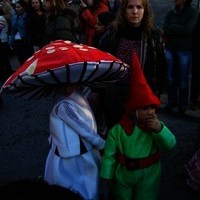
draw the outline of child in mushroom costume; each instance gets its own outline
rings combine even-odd
[[[160,122],[154,110],[160,106],[160,100],[155,96],[147,83],[141,70],[141,66],[136,55],[134,53],[133,60],[133,74],[130,89],[130,94],[125,106],[125,113],[120,121],[108,132],[108,136],[104,150],[101,167],[100,176],[106,180],[114,198],[114,199],[135,200],[156,200],[158,196],[161,172],[160,154],[171,149],[175,146],[176,140],[174,136],[164,124],[163,122]]]
[[[80,195],[84,199],[93,199],[95,200],[99,198],[99,169],[101,158],[98,150],[103,149],[105,142],[97,132],[96,123],[87,99],[81,94],[81,90],[77,84],[72,85],[59,86],[57,98],[50,114],[50,131],[49,142],[51,147],[46,162],[44,179],[50,184],[59,185],[72,191]]]

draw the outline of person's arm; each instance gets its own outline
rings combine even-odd
[[[175,137],[171,132],[164,124],[165,123],[160,122],[160,121],[155,113],[153,116],[146,120],[145,124],[148,129],[150,129],[153,136],[156,142],[158,149],[162,151],[166,151],[171,149],[175,146],[176,142],[176,138]]]
[[[82,8],[80,15],[80,19],[81,17],[82,19],[89,27],[93,27],[95,26],[97,22],[97,17],[99,13],[100,15],[100,13],[109,11],[109,10],[108,6],[100,2],[97,6],[98,7],[94,9],[96,10],[93,10],[89,9],[86,3],[82,2],[80,5]]]
[[[158,95],[163,94],[161,93],[165,92],[167,84],[167,78],[166,80],[167,74],[167,66],[166,57],[164,51],[164,43],[162,35],[162,31],[160,29],[156,29],[152,31],[152,36],[151,38],[153,42],[152,45],[153,48],[151,52],[153,54],[152,57],[154,59],[153,61],[155,65],[154,69],[155,71],[155,75],[154,75],[156,79],[156,83],[158,87]]]
[[[81,136],[87,140],[92,144],[98,149],[103,149],[105,144],[105,141],[101,138],[99,134],[96,133],[94,129],[90,127],[90,126],[87,122],[87,118],[85,118],[85,115],[81,115],[81,112],[77,109],[72,101],[68,100],[58,106],[57,111],[58,117],[62,119],[66,123]],[[90,112],[89,109],[88,112]]]
[[[169,129],[162,123],[163,128],[162,129],[159,133],[153,133],[154,138],[159,149],[160,150],[164,152],[165,151],[169,151],[167,150],[173,149],[173,148],[176,144],[176,139],[175,137]]]

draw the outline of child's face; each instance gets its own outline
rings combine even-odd
[[[147,106],[141,109],[139,109],[136,111],[136,115],[137,119],[141,122],[143,122],[155,115],[155,110],[156,112],[155,106]]]

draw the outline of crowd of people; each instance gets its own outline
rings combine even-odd
[[[50,131],[58,130],[60,126],[64,127],[61,134],[67,134],[66,130],[73,133],[69,138],[64,135],[57,145],[66,151],[65,146],[72,140],[81,146],[78,136],[82,138],[85,144],[91,151],[81,152],[81,147],[77,147],[77,151],[68,149],[72,155],[66,159],[61,150],[55,149],[51,141],[51,148],[46,163],[44,179],[51,184],[59,185],[77,193],[85,199],[99,199],[99,175],[105,182],[109,198],[120,199],[147,199],[156,200],[158,195],[161,171],[160,162],[160,157],[163,152],[173,149],[176,139],[169,129],[157,118],[156,111],[160,109],[161,104],[159,99],[161,94],[167,93],[168,99],[165,110],[171,114],[184,113],[189,107],[194,110],[200,109],[199,70],[199,23],[200,15],[197,9],[191,6],[191,0],[174,0],[174,8],[167,13],[162,27],[155,26],[153,11],[148,0],[127,0],[115,1],[113,5],[107,0],[82,0],[78,1],[52,0],[18,0],[14,4],[7,0],[1,0],[0,5],[0,80],[6,80],[13,72],[10,62],[10,54],[16,54],[20,64],[24,63],[32,54],[51,42],[57,40],[69,40],[75,43],[80,43],[95,47],[111,54],[130,66],[127,77],[113,86],[102,89],[91,88],[90,99],[83,97],[79,87],[72,85],[59,89],[61,99],[55,105],[50,115]],[[97,132],[104,121],[106,133],[103,139]],[[93,110],[96,106],[100,106],[101,112]],[[105,151],[97,154],[96,149]],[[191,87],[189,78],[192,72]],[[102,164],[99,159],[102,153]],[[90,100],[95,97],[97,102]],[[97,129],[94,127],[97,121]],[[103,119],[98,122],[97,118]],[[83,104],[81,108],[79,104]]]

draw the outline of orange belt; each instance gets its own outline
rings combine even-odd
[[[117,154],[117,160],[121,165],[126,167],[128,170],[143,169],[148,167],[159,161],[161,156],[159,153],[156,153],[148,157],[144,158],[139,158],[135,159],[129,158],[122,154]]]

